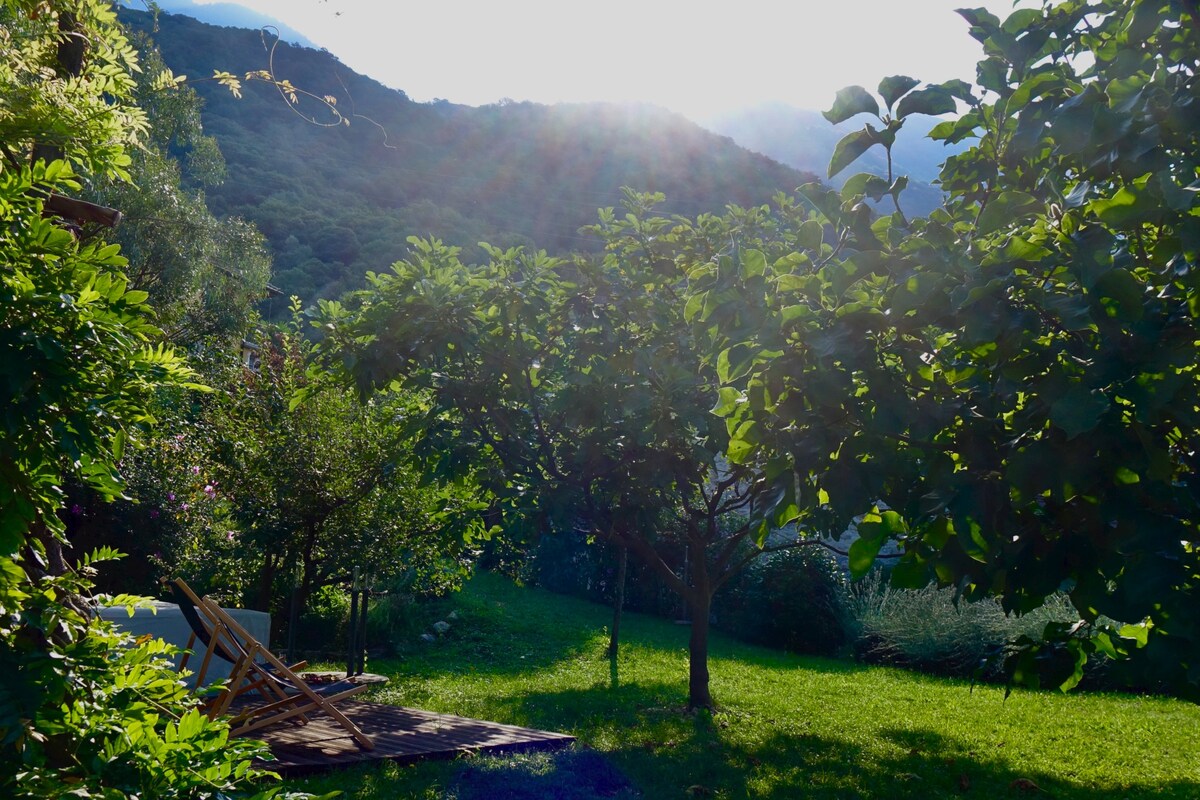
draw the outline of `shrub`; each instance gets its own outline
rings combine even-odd
[[[614,600],[615,584],[618,571],[618,551],[612,546],[589,541],[585,535],[572,530],[541,536],[526,569],[527,579],[550,591],[576,596],[598,603],[611,604]],[[680,599],[651,567],[636,558],[630,558],[627,564],[624,609],[667,618],[675,618],[684,615]],[[674,548],[664,545],[659,548],[664,558],[677,574],[683,574],[682,546]]]
[[[87,590],[91,563],[117,554],[103,551],[87,561],[77,573],[31,581],[11,560],[0,559],[5,574],[0,582],[0,604],[6,612],[0,631],[0,674],[6,676],[0,690],[0,794],[10,798],[91,797],[224,798],[259,773],[251,768],[252,759],[269,755],[263,743],[245,739],[230,740],[227,721],[206,718],[169,659],[175,649],[158,639],[132,639],[101,619],[89,617],[81,601]],[[275,797],[279,789],[272,787],[258,797]],[[131,604],[135,598],[117,598]]]
[[[782,551],[759,557],[737,576],[716,597],[714,603],[715,624],[718,628],[750,641],[805,654],[832,655],[844,649],[848,642],[846,601],[847,597],[846,578],[833,556],[823,550],[808,548]]]
[[[1020,617],[1006,614],[997,599],[989,598],[976,602],[956,601],[953,589],[930,586],[917,590],[896,589],[886,585],[877,570],[850,588],[848,609],[853,622],[854,648],[857,655],[867,661],[900,665],[942,675],[997,677],[1001,664],[991,658],[1000,654],[1006,642],[1021,635],[1040,636],[1047,622],[1074,622],[1080,617],[1065,595],[1055,594],[1039,609]]]

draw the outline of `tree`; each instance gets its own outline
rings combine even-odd
[[[733,401],[721,409],[732,425],[756,425],[746,449],[788,459],[802,489],[796,521],[814,530],[837,532],[856,518],[861,536],[851,547],[851,567],[863,573],[888,537],[900,541],[904,555],[892,575],[896,585],[953,584],[967,600],[996,594],[1011,613],[1035,609],[1054,591],[1065,590],[1083,618],[1077,626],[1047,625],[1043,641],[1019,640],[1006,659],[1011,679],[1068,688],[1078,682],[1089,655],[1130,656],[1183,696],[1200,699],[1200,560],[1197,553],[1197,389],[1200,233],[1196,196],[1200,149],[1195,103],[1200,24],[1192,3],[1069,1],[1016,11],[1004,22],[983,10],[961,11],[985,51],[975,87],[956,81],[922,88],[904,75],[884,79],[876,97],[859,86],[843,90],[828,116],[835,122],[864,111],[880,118],[838,145],[831,174],[876,144],[887,148],[908,113],[945,113],[962,100],[967,112],[934,128],[934,139],[975,142],[967,152],[948,158],[940,177],[948,204],[922,221],[901,214],[902,180],[852,177],[839,197],[812,186],[803,191],[833,229],[813,272],[801,274],[778,261],[759,280],[711,275],[693,290],[722,300],[703,318],[724,358],[753,353],[745,374],[727,378]],[[750,337],[731,332],[730,318],[757,303],[767,309],[764,327]],[[897,197],[892,215],[873,219],[864,198]]]
[[[228,351],[246,336],[256,317],[255,305],[266,296],[271,266],[263,238],[252,225],[235,218],[218,220],[208,211],[203,191],[224,179],[224,160],[214,138],[205,135],[200,122],[200,99],[189,85],[164,86],[161,77],[167,69],[148,38],[137,38],[141,67],[134,96],[151,126],[127,167],[131,180],[96,180],[87,198],[121,210],[121,223],[110,235],[130,260],[130,287],[146,291],[158,315],[158,323],[170,341],[186,349],[203,343]]]
[[[717,375],[705,360],[707,342],[697,338],[681,296],[688,265],[711,258],[732,264],[724,249],[763,239],[767,248],[786,249],[778,223],[764,209],[736,210],[725,218],[703,217],[694,223],[651,216],[651,206],[662,198],[627,193],[625,217],[607,208],[593,231],[606,243],[604,258],[568,261],[518,249],[487,248],[491,261],[473,267],[460,262],[458,249],[414,238],[412,259],[394,264],[390,274],[369,275],[370,288],[343,305],[323,302],[319,321],[328,358],[338,363],[364,394],[395,381],[429,399],[413,451],[430,474],[448,478],[470,468],[493,500],[493,522],[550,532],[570,527],[630,550],[686,601],[691,616],[689,705],[711,708],[707,654],[712,595],[757,552],[771,524],[750,503],[751,493],[767,482],[787,493],[790,480],[772,465],[726,458],[731,432],[709,410],[720,403]],[[685,577],[672,570],[670,552],[686,549],[689,566]]]
[[[215,797],[245,787],[262,747],[250,741],[229,742],[227,724],[205,719],[165,657],[168,649],[160,642],[135,642],[90,616],[80,599],[90,590],[94,565],[115,555],[110,549],[91,555],[73,567],[62,562],[62,484],[72,478],[111,498],[122,491],[117,465],[127,445],[135,444],[153,422],[147,412],[153,392],[164,386],[187,386],[194,377],[179,357],[163,346],[144,292],[129,290],[118,248],[98,241],[83,244],[48,211],[47,200],[80,190],[72,164],[86,177],[121,175],[128,161],[125,151],[144,128],[144,117],[130,99],[135,60],[108,4],[91,0],[52,3],[4,0],[0,12],[0,146],[4,159],[0,166],[0,673],[0,792],[9,797]]]
[[[198,441],[203,462],[189,468],[195,473],[193,492],[178,489],[167,512],[177,517],[206,512],[205,505],[218,505],[219,526],[190,526],[190,538],[176,546],[170,555],[179,569],[218,590],[263,608],[285,610],[289,593],[301,611],[313,593],[325,586],[348,584],[356,566],[383,582],[416,565],[428,566],[439,560],[457,566],[456,559],[470,533],[465,512],[476,509],[461,489],[418,484],[418,475],[408,466],[404,435],[405,422],[422,410],[412,396],[384,391],[362,405],[351,392],[312,379],[307,372],[312,345],[300,334],[296,320],[291,325],[270,328],[260,346],[258,368],[228,371],[184,438]]]

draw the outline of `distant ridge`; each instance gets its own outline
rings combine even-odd
[[[187,16],[210,25],[258,30],[268,26],[276,29],[282,41],[316,49],[317,45],[294,29],[276,19],[235,3],[226,2],[207,4],[196,3],[191,0],[155,0],[162,11]]]
[[[359,287],[367,270],[381,271],[410,252],[407,236],[434,236],[464,248],[467,259],[480,258],[480,240],[501,246],[532,245],[557,253],[598,250],[599,242],[578,230],[597,221],[596,208],[621,204],[621,186],[666,194],[662,211],[693,217],[702,212],[722,212],[728,203],[744,206],[766,203],[779,191],[790,193],[815,177],[748,150],[672,112],[650,105],[502,103],[475,108],[441,101],[420,103],[346,67],[329,52],[283,45],[275,55],[277,75],[319,96],[332,95],[350,126],[319,127],[301,120],[274,88],[250,82],[241,101],[211,80],[194,84],[205,100],[203,123],[217,139],[229,165],[225,184],[207,190],[208,205],[219,215],[237,215],[255,222],[267,237],[276,263],[273,283],[307,301]],[[206,76],[217,68],[239,74],[264,68],[266,58],[257,32],[208,25],[181,15],[161,15],[156,32],[147,13],[122,11],[128,26],[151,34],[175,74]],[[306,113],[329,115],[319,105],[300,103]]]
[[[778,160],[795,168],[824,176],[833,150],[840,138],[870,120],[866,114],[836,126],[832,125],[817,111],[802,109],[780,103],[769,103],[703,120],[701,124],[713,131],[730,137],[740,145]],[[908,119],[893,148],[894,175],[906,174],[912,179],[901,199],[906,211],[924,215],[942,203],[942,192],[931,183],[938,177],[941,164],[947,156],[967,149],[965,144],[947,147],[925,137],[929,130],[941,120],[919,115]],[[878,146],[871,149],[832,181],[837,186],[856,173],[867,171],[886,176],[887,168],[884,150]]]

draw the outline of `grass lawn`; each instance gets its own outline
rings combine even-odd
[[[457,611],[453,627],[438,643],[408,643],[403,659],[371,662],[371,670],[389,675],[392,681],[368,700],[572,733],[579,741],[575,753],[464,759],[405,767],[384,764],[288,782],[292,788],[321,792],[340,789],[350,798],[579,798],[940,798],[945,797],[1200,798],[1200,707],[1165,699],[1118,695],[1015,692],[1005,701],[1002,689],[832,660],[791,656],[713,635],[710,667],[718,713],[690,715],[686,712],[687,629],[656,618],[627,614],[621,656],[615,668],[604,655],[609,609],[483,575],[430,610],[438,619]]]

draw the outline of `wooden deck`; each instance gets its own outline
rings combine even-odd
[[[574,743],[574,736],[401,707],[363,702],[345,702],[337,706],[373,740],[376,746],[371,752],[360,749],[349,735],[326,715],[316,713],[306,725],[279,724],[253,734],[269,744],[277,760],[261,765],[282,774],[295,774],[338,768],[375,760],[389,760],[405,763],[434,758],[450,758],[466,752],[507,752],[557,749]]]

